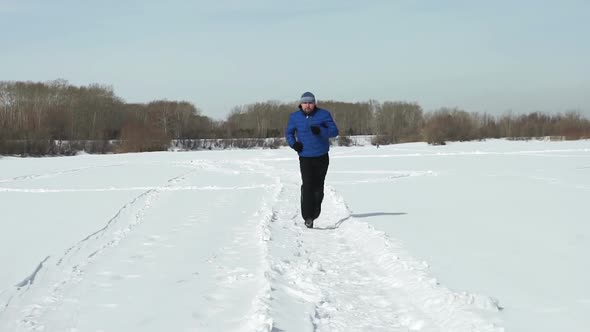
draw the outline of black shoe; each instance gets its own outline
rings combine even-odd
[[[309,218],[305,220],[305,226],[309,228],[313,228],[313,219]]]

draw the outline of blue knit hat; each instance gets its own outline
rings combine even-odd
[[[315,97],[311,92],[305,92],[301,97],[300,102],[303,103],[314,103],[316,102]]]

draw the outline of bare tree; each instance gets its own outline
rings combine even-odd
[[[424,122],[423,111],[421,107],[416,103],[400,102],[384,102],[378,109],[376,115],[376,125],[377,135],[379,135],[381,144],[395,143],[417,141],[421,140],[421,130]]]

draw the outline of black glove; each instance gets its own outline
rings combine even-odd
[[[311,126],[310,128],[313,134],[318,135],[321,133],[320,127],[318,126]]]
[[[303,150],[303,146],[301,142],[298,141],[294,143],[292,147],[295,151],[300,152]]]

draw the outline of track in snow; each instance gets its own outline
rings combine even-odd
[[[381,232],[375,230],[369,225],[354,218],[341,197],[333,189],[327,188],[320,218],[316,220],[315,229],[306,229],[299,214],[299,184],[286,182],[277,200],[273,220],[270,226],[271,239],[268,243],[269,247],[271,298],[269,302],[274,331],[502,331],[493,319],[499,309],[496,302],[490,298],[463,293],[454,293],[438,284],[434,278],[429,276],[427,264],[413,259],[398,245]]]

